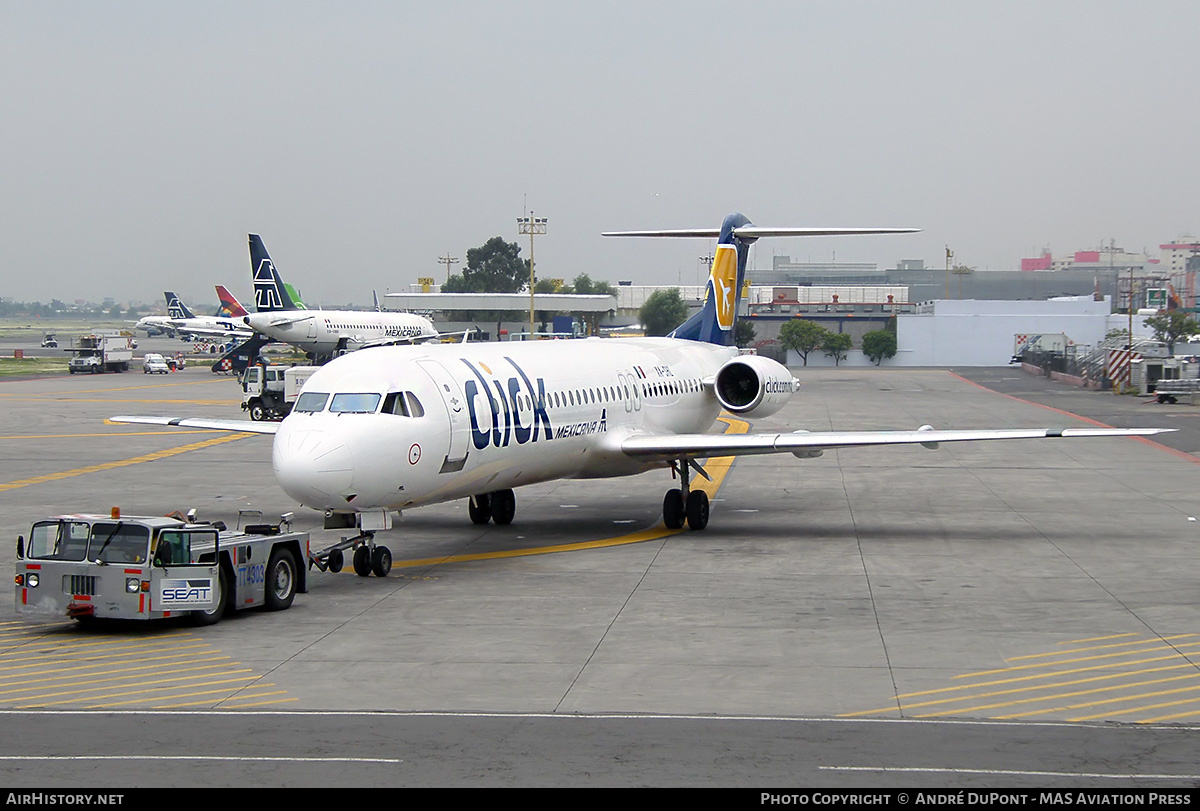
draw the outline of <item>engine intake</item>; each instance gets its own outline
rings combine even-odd
[[[730,360],[719,369],[715,377],[714,390],[718,400],[724,408],[732,413],[748,417],[766,417],[778,412],[795,390],[796,381],[786,367],[775,361],[755,355],[747,355]]]

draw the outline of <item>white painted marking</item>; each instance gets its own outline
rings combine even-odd
[[[1041,771],[916,767],[827,766],[819,766],[821,770],[872,772],[907,773],[970,774],[1007,776],[1070,777],[1080,777],[1110,779],[1146,779],[1191,780],[1200,779],[1200,775],[1192,774],[1097,773]]]

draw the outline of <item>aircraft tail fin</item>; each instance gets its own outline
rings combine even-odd
[[[259,235],[249,234],[249,247],[256,308],[257,312],[271,312],[298,309],[290,294],[288,286],[284,284],[271,260]]]
[[[167,303],[167,312],[169,317],[177,319],[188,318],[195,318],[194,314],[181,300],[174,292],[166,291],[163,293]]]
[[[248,313],[233,294],[228,289],[222,285],[216,285],[216,290],[221,307],[219,314],[222,317],[239,318],[248,314]]]
[[[750,246],[759,238],[773,236],[823,236],[912,233],[920,230],[909,228],[772,228],[755,226],[740,213],[728,214],[719,229],[699,229],[611,232],[605,232],[603,236],[686,237],[716,238],[717,242],[702,308],[672,332],[669,337],[726,345],[733,345],[736,320],[746,279],[746,264]]]

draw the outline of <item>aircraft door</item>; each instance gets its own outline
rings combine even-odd
[[[417,361],[420,368],[428,374],[435,384],[442,398],[449,421],[450,442],[448,452],[439,473],[455,472],[462,469],[467,458],[470,438],[469,434],[470,428],[465,399],[459,384],[445,367],[432,359],[422,359]]]

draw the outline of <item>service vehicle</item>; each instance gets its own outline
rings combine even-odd
[[[241,524],[244,518],[256,516],[261,520],[261,511],[241,511],[238,529],[230,532],[222,522],[198,523],[193,510],[186,516],[122,516],[115,507],[109,515],[78,514],[50,517],[33,524],[28,540],[18,537],[15,582],[15,607],[20,616],[72,618],[82,623],[105,619],[145,620],[185,615],[198,626],[218,623],[226,611],[261,605],[270,611],[289,608],[297,592],[307,592],[308,532],[291,532],[291,513],[282,516],[279,524]]]
[[[143,372],[148,374],[153,373],[169,374],[170,368],[167,361],[161,354],[155,353],[147,353],[143,358]]]
[[[69,373],[98,373],[108,371],[123,372],[128,370],[133,359],[133,349],[137,346],[129,336],[114,334],[89,334],[78,337],[68,351],[73,354],[68,363]]]
[[[266,366],[260,364],[247,367],[242,379],[243,396],[242,409],[248,411],[252,421],[281,420],[290,413],[305,382],[320,367],[312,366],[288,366],[276,365]]]
[[[41,348],[58,348],[58,342],[55,333],[46,333],[43,338],[41,344]]]

